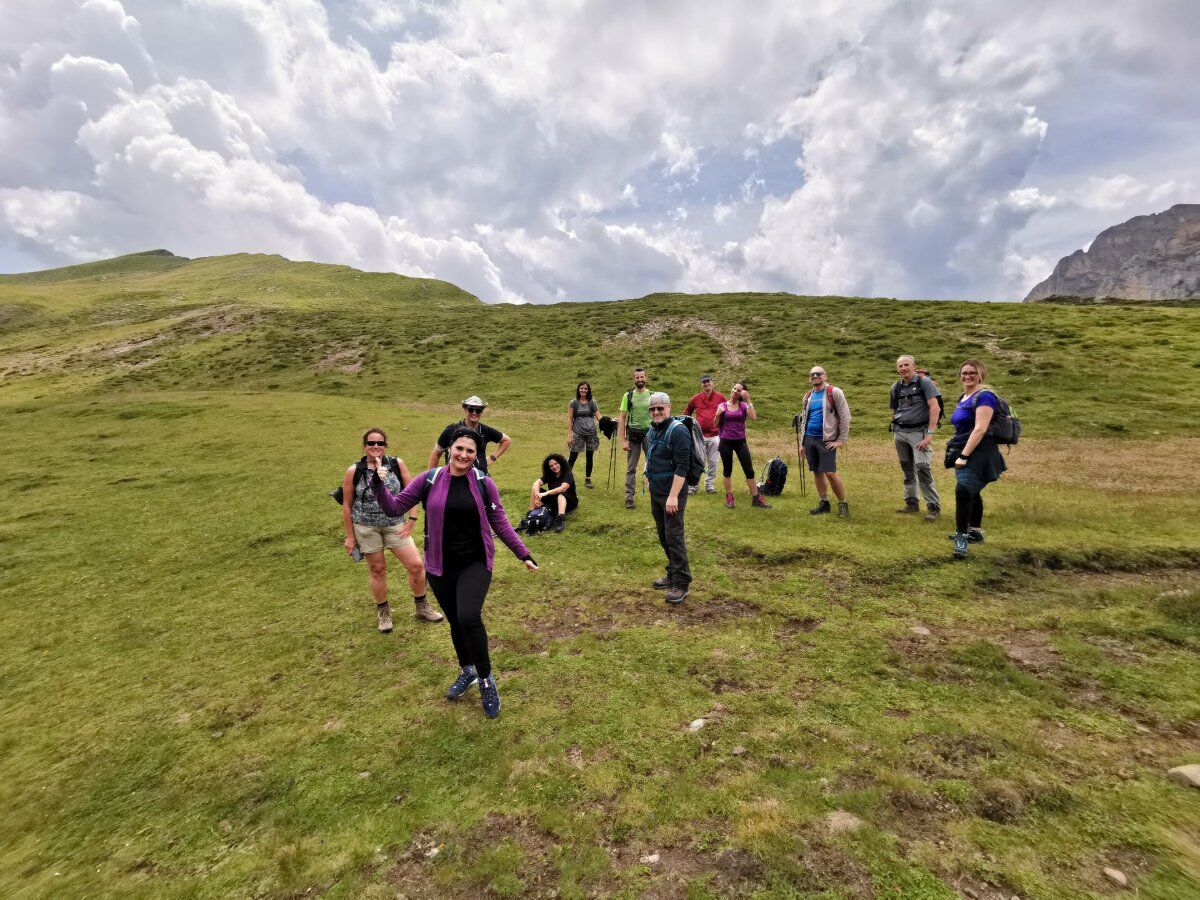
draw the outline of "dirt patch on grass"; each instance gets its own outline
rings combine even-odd
[[[1008,659],[1021,668],[1036,674],[1048,671],[1059,666],[1058,651],[1049,645],[1049,638],[1046,634],[1035,631],[1024,631],[1000,638],[1000,643]]]
[[[690,332],[698,332],[711,338],[723,348],[721,363],[726,368],[737,368],[742,366],[750,356],[751,341],[749,335],[740,327],[716,324],[707,320],[693,317],[681,319],[663,318],[651,319],[631,331],[622,330],[609,339],[609,343],[621,346],[642,346],[655,344],[667,336]]]
[[[807,634],[816,630],[825,620],[822,618],[810,616],[798,618],[787,618],[778,629],[781,636],[793,636],[797,634]]]
[[[685,846],[670,846],[662,848],[630,847],[615,848],[612,852],[614,867],[620,870],[640,869],[645,880],[638,884],[637,896],[643,898],[677,898],[692,895],[688,888],[703,887],[709,894],[724,897],[750,896],[762,883],[765,869],[758,857],[744,849],[730,848],[719,851],[707,851]]]
[[[347,374],[354,374],[362,371],[366,353],[365,348],[358,344],[340,345],[329,348],[323,356],[317,362],[314,367],[317,372],[333,370]]]
[[[966,735],[923,734],[914,736],[906,743],[910,764],[917,772],[930,777],[951,778],[966,778],[973,774],[981,762],[995,758],[1002,749],[994,739],[984,735],[970,734]]]
[[[876,896],[869,871],[861,862],[843,850],[819,840],[810,840],[800,856],[803,871],[795,881],[795,886],[806,892],[828,892],[832,895],[851,898],[870,898]]]

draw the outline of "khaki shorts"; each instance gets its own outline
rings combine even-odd
[[[415,547],[415,543],[412,537],[401,537],[399,533],[403,525],[375,527],[354,523],[353,527],[360,552],[367,555],[387,549],[401,549],[407,547]]]

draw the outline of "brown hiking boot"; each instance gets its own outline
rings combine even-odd
[[[929,506],[926,516],[924,517],[927,522],[937,522],[940,517],[940,507],[936,506]]]
[[[426,599],[415,602],[415,617],[420,620],[431,622],[441,622],[444,618],[443,614],[432,607]]]
[[[382,633],[390,633],[393,629],[393,623],[391,613],[390,606],[386,603],[377,605],[378,619],[378,630]]]

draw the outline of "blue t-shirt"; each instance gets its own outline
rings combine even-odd
[[[951,422],[954,426],[956,435],[970,434],[975,428],[976,408],[980,406],[992,407],[994,416],[997,405],[997,399],[995,394],[986,389],[980,391],[968,398],[959,401],[951,415]]]
[[[819,393],[814,393],[810,399],[808,417],[805,432],[807,436],[823,436],[823,413],[824,399],[827,392],[823,390]]]

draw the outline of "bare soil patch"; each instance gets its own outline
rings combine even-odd
[[[334,370],[347,374],[352,374],[362,371],[366,353],[365,348],[358,344],[336,345],[328,349],[314,367],[316,371],[323,371]]]
[[[741,367],[751,354],[749,336],[741,327],[717,324],[707,320],[693,317],[681,319],[658,318],[649,320],[631,331],[622,330],[608,340],[620,346],[642,346],[656,343],[666,336],[690,331],[702,333],[716,341],[723,349],[721,363],[727,369]]]

